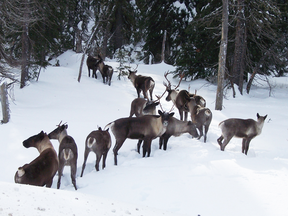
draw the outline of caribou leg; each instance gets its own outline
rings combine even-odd
[[[117,140],[116,139],[116,143],[113,149],[114,157],[114,165],[117,165],[117,159],[118,151],[121,147],[126,139],[125,137],[125,139]]]

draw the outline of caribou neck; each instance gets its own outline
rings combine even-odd
[[[167,126],[164,126],[161,119],[163,118],[158,118],[157,120],[156,127],[158,134],[158,136],[161,136],[166,132]]]
[[[176,105],[176,99],[179,92],[175,90],[172,91],[170,96],[173,103],[174,104]]]
[[[45,135],[44,139],[40,142],[38,143],[36,147],[39,153],[40,153],[49,148],[50,148],[54,149],[50,141],[49,137],[45,134]]]
[[[59,143],[61,143],[65,136],[66,137],[68,135],[66,129],[64,130],[59,134],[58,139]]]
[[[259,119],[256,123],[257,131],[258,135],[260,135],[262,131],[262,129],[264,125],[264,121],[261,119]]]
[[[99,64],[99,70],[102,71],[104,66],[104,64],[105,63],[101,62]]]
[[[135,74],[131,74],[130,77],[130,79],[134,86],[135,86],[135,81],[136,75]]]
[[[176,119],[175,120],[176,124],[175,125],[175,129],[174,127],[175,132],[174,136],[177,136],[175,137],[179,136],[184,133],[188,132],[189,130],[188,122],[183,121]]]

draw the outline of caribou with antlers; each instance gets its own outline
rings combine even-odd
[[[167,77],[169,73],[170,72],[165,72],[164,75],[165,79],[167,80],[168,84],[164,82],[163,83],[166,88],[167,93],[168,91],[168,96],[166,97],[166,101],[171,101],[171,100],[178,110],[180,115],[180,120],[183,120],[183,113],[184,115],[184,120],[187,121],[187,118],[189,110],[187,107],[187,104],[190,100],[190,96],[188,91],[184,90],[178,91],[177,89],[179,86],[184,76],[184,74],[180,75],[180,79],[178,84],[173,90],[171,87],[171,83],[168,79]]]

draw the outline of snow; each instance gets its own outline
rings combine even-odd
[[[32,82],[21,91],[17,85],[14,90],[15,101],[10,103],[11,119],[9,123],[1,125],[1,144],[0,159],[2,163],[0,177],[0,215],[150,215],[160,215],[231,216],[255,215],[268,216],[272,215],[283,216],[288,214],[288,207],[286,203],[288,196],[288,126],[287,122],[288,92],[288,78],[270,78],[273,85],[273,95],[268,97],[270,89],[262,83],[259,87],[253,86],[249,95],[237,95],[234,99],[230,90],[226,92],[223,111],[214,111],[216,86],[203,80],[181,82],[180,89],[189,89],[192,93],[196,89],[198,94],[206,99],[208,108],[213,112],[213,119],[208,134],[207,143],[192,138],[187,134],[169,139],[167,151],[159,150],[158,139],[153,140],[151,157],[144,158],[136,152],[136,140],[126,140],[118,154],[118,166],[114,165],[112,149],[115,143],[113,133],[111,136],[113,145],[108,154],[105,170],[95,171],[95,154],[90,152],[83,177],[80,176],[84,155],[84,143],[87,135],[98,126],[104,127],[112,121],[129,115],[131,102],[137,95],[132,83],[125,76],[118,80],[116,72],[113,76],[111,87],[103,84],[101,74],[97,71],[98,79],[88,78],[86,65],[84,66],[81,81],[77,82],[81,55],[68,51],[57,58],[60,62],[60,67],[50,66],[40,73],[39,82]],[[15,184],[14,175],[18,167],[28,163],[38,156],[37,150],[33,148],[25,149],[22,144],[23,140],[38,133],[42,130],[48,133],[55,129],[61,120],[68,123],[68,134],[74,137],[78,147],[77,191],[75,191],[70,178],[70,169],[65,167],[60,189],[56,189],[58,175],[54,177],[52,188],[46,188]],[[224,152],[221,152],[216,140],[220,135],[219,122],[228,118],[256,118],[257,111],[261,115],[268,115],[261,134],[251,141],[250,148],[247,156],[241,153],[241,139],[233,138],[227,146]],[[139,64],[137,69],[139,74],[152,76],[156,83],[154,95],[161,95],[164,91],[164,72],[175,70],[172,66],[163,64],[147,65]],[[161,102],[163,108],[168,111],[173,106],[163,98]],[[105,62],[114,68],[119,67],[118,62]],[[179,79],[172,79],[172,74],[170,78],[172,85],[177,85]],[[51,140],[57,152],[58,150],[58,140]],[[179,119],[178,111],[174,109],[175,115]]]

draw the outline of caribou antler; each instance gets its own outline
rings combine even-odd
[[[171,83],[168,79],[167,76],[172,73],[168,71],[164,73],[164,76],[168,83],[168,84],[163,81],[163,85],[167,88],[165,89],[168,90],[166,89],[171,90]]]
[[[184,74],[179,74],[180,79],[178,85],[174,88],[177,89],[179,87],[181,82],[184,77]]]
[[[60,127],[62,122],[62,121],[62,119],[58,125],[55,126]]]
[[[166,93],[167,89],[166,89],[161,96],[157,95],[154,96],[158,99],[153,102],[159,101],[160,103],[160,100],[164,95]]]
[[[163,85],[167,88],[165,90],[161,96],[157,95],[155,95],[157,99],[157,100],[153,102],[160,101],[161,98],[163,97],[167,90],[171,90],[171,84],[167,77],[171,72],[168,71],[164,73],[164,76],[165,78],[168,82],[168,84],[163,81]]]
[[[168,112],[169,113],[173,110],[175,105],[173,104],[171,108]],[[159,103],[160,107],[163,113],[164,112],[165,112],[160,102]]]
[[[138,64],[137,64],[135,69],[133,70],[136,71],[138,67]]]
[[[171,83],[168,79],[167,76],[173,72],[168,72],[170,71],[164,73],[165,80],[166,79],[168,83],[167,85],[163,80],[163,84],[166,88],[166,90],[169,89],[167,90],[171,90]],[[180,73],[179,75],[180,79],[178,85],[174,88],[175,90],[179,87],[181,82],[184,77],[184,76],[185,75]]]
[[[61,125],[62,121],[62,119],[58,125],[55,126],[60,127]],[[63,125],[67,124],[67,122],[64,122],[66,123],[62,124]]]
[[[169,112],[169,113],[173,110],[175,105],[173,104]]]

